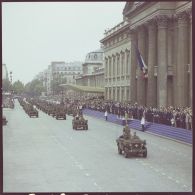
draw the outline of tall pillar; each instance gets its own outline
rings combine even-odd
[[[115,55],[112,56],[113,60],[113,77],[115,80],[116,76],[116,60]]]
[[[111,87],[111,100],[113,100],[113,87]]]
[[[109,55],[108,60],[108,66],[109,74],[109,78],[111,78],[111,57]]]
[[[134,45],[137,45],[137,39],[136,32],[135,30],[131,30],[130,33],[131,42],[130,51],[131,51],[130,58],[130,65],[131,63],[130,70],[130,101],[134,102],[133,103],[137,102],[137,97],[136,93],[137,95],[136,79],[136,69],[137,67],[136,54]]]
[[[145,86],[145,79],[143,79],[143,74],[140,68],[141,67],[138,67],[138,71],[137,86],[137,101],[139,105],[145,105],[146,101]],[[138,48],[143,59],[145,61],[146,58],[145,57],[146,38],[145,29],[143,25],[142,25],[138,27]]]
[[[118,91],[117,90],[117,85],[115,88],[115,101],[117,101],[117,95]]]
[[[188,54],[189,48],[188,42],[189,38],[188,29],[188,17],[186,12],[182,12],[177,14],[178,18],[178,44],[177,63],[177,78],[178,76],[177,83],[177,100],[178,106],[188,106],[189,100],[189,95],[188,74],[188,70],[189,58]]]
[[[119,100],[121,103],[122,95],[122,87],[120,85],[119,90]]]
[[[124,96],[123,100],[126,101],[127,99],[127,90],[126,92],[127,88],[128,87],[124,87]]]
[[[175,17],[174,20],[173,24],[174,28],[174,32],[172,33],[174,33],[173,42],[173,49],[174,47],[173,54],[173,105],[174,107],[177,106],[177,52],[178,48],[177,44],[179,43],[177,41],[178,37],[177,39],[178,35],[178,28],[177,17]]]
[[[156,66],[157,62],[156,55],[157,57],[157,32],[156,23],[154,19],[153,19],[149,21],[148,22],[148,78],[147,95],[147,106],[150,107],[150,106],[157,107],[157,85],[156,80],[154,74],[154,66]]]
[[[173,34],[174,30],[173,23],[173,19],[170,19],[168,22],[168,30],[167,37],[168,35],[167,40],[168,40],[167,43],[167,56],[168,54],[167,59],[168,57],[167,66],[168,64],[167,73],[170,69],[171,71],[173,67],[173,41],[174,37]],[[173,79],[172,75],[171,75],[167,77],[167,106],[173,105]]]
[[[187,10],[188,16],[189,14],[189,23],[190,21],[189,28],[189,62],[190,66],[189,81],[189,87],[190,85],[189,89],[190,93],[189,98],[189,106],[193,107],[192,106],[192,10],[191,8]]]
[[[158,66],[157,85],[158,90],[157,101],[158,107],[163,106],[167,107],[167,59],[167,33],[168,21],[168,17],[165,15],[160,15],[155,19],[157,19],[158,27]]]

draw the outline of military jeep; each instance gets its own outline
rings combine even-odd
[[[58,121],[58,119],[62,119],[66,120],[66,112],[63,110],[57,110],[55,116]]]
[[[28,114],[30,118],[33,116],[37,117],[38,119],[38,111],[36,109],[32,109],[28,111]]]
[[[72,125],[73,129],[77,130],[80,129],[84,130],[88,130],[88,120],[75,119],[75,117],[72,121]]]
[[[122,136],[121,136],[116,140],[118,148],[118,153],[120,154],[124,154],[124,157],[127,158],[131,156],[141,156],[145,158],[147,157],[147,153],[146,142],[145,140],[141,140],[139,137],[135,138],[131,137],[130,139],[126,139]]]

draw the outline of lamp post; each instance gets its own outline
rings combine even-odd
[[[10,89],[11,97],[13,95],[12,82],[13,75],[11,70],[10,72]]]

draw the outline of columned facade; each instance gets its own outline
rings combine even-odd
[[[188,71],[189,65],[188,67],[189,61],[189,20],[188,16],[186,12],[181,12],[183,13],[178,13],[178,44],[177,67],[177,78],[178,76],[177,83],[177,91],[178,105],[183,106],[189,105],[189,98],[190,94],[189,93]]]
[[[147,106],[151,107],[151,106],[153,107],[157,105],[157,86],[156,79],[154,75],[154,66],[158,65],[157,64],[157,31],[156,22],[153,18],[152,20],[148,21],[147,25],[148,27],[148,77],[147,94]]]
[[[130,82],[130,101],[149,107],[165,107],[170,106],[179,107],[192,106],[192,49],[191,8],[191,2],[173,2],[169,5],[163,2],[138,2],[134,8],[134,3],[127,3],[123,14],[129,21],[129,32],[131,43],[131,51]],[[143,73],[138,65],[134,45],[138,47],[140,53],[144,61],[148,68],[148,73],[146,78],[143,78]]]
[[[137,45],[137,35],[135,30],[131,30],[130,32],[131,44],[131,57],[130,61],[131,59],[130,74],[130,99],[132,102],[136,102],[137,100],[137,85],[136,74],[136,70],[137,66],[136,65],[137,63],[135,50],[134,45]]]
[[[143,78],[143,74],[140,68],[137,66],[138,73],[137,78],[137,103],[140,105],[145,105],[146,101],[145,92],[146,94],[145,90],[146,82],[145,84],[145,79]],[[145,59],[146,49],[145,51],[146,47],[146,34],[145,30],[146,32],[144,25],[140,25],[142,26],[139,26],[137,30],[138,34],[138,45],[137,43],[140,52],[142,55],[143,60],[146,61]]]
[[[157,90],[158,88],[157,95],[158,99],[157,103],[158,107],[163,106],[167,106],[167,74],[168,66],[167,49],[168,51],[167,43],[167,39],[168,17],[166,16],[167,15],[157,16],[158,32],[157,38],[158,42],[158,56],[157,54],[158,62],[158,68],[157,75],[158,73],[157,80]]]
[[[192,2],[181,1],[179,2],[127,2],[123,11],[124,21],[106,32],[104,38],[100,41],[104,46],[104,53],[105,57],[104,61],[105,67],[105,81],[106,99],[118,101],[130,101],[132,104],[136,102],[140,105],[151,107],[163,107],[172,106],[177,107],[184,106],[192,106],[192,13]],[[137,47],[148,69],[147,75],[144,77],[142,72],[138,64],[135,46]]]
[[[129,26],[126,20],[118,25],[108,32],[108,36],[101,40],[104,46],[104,53],[105,59],[104,57],[105,73],[105,88],[106,92],[109,88],[110,90],[110,95],[105,96],[105,99],[110,100],[123,102],[125,101],[129,101],[129,97],[130,79],[130,62],[131,64],[130,57],[130,45]]]

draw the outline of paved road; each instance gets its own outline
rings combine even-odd
[[[139,137],[147,140],[148,156],[146,159],[136,157],[127,159],[118,154],[117,147],[115,140],[122,132],[121,126],[87,116],[86,117],[89,121],[89,131],[78,131],[72,130],[72,117],[68,115],[67,120],[57,120],[49,116],[42,112],[39,112],[39,118],[29,118],[17,101],[14,110],[4,108],[3,112],[6,116],[8,120],[8,125],[3,127],[3,172],[4,192],[81,192],[185,192],[192,191],[192,147],[184,144],[162,138],[143,132],[136,132]]]

